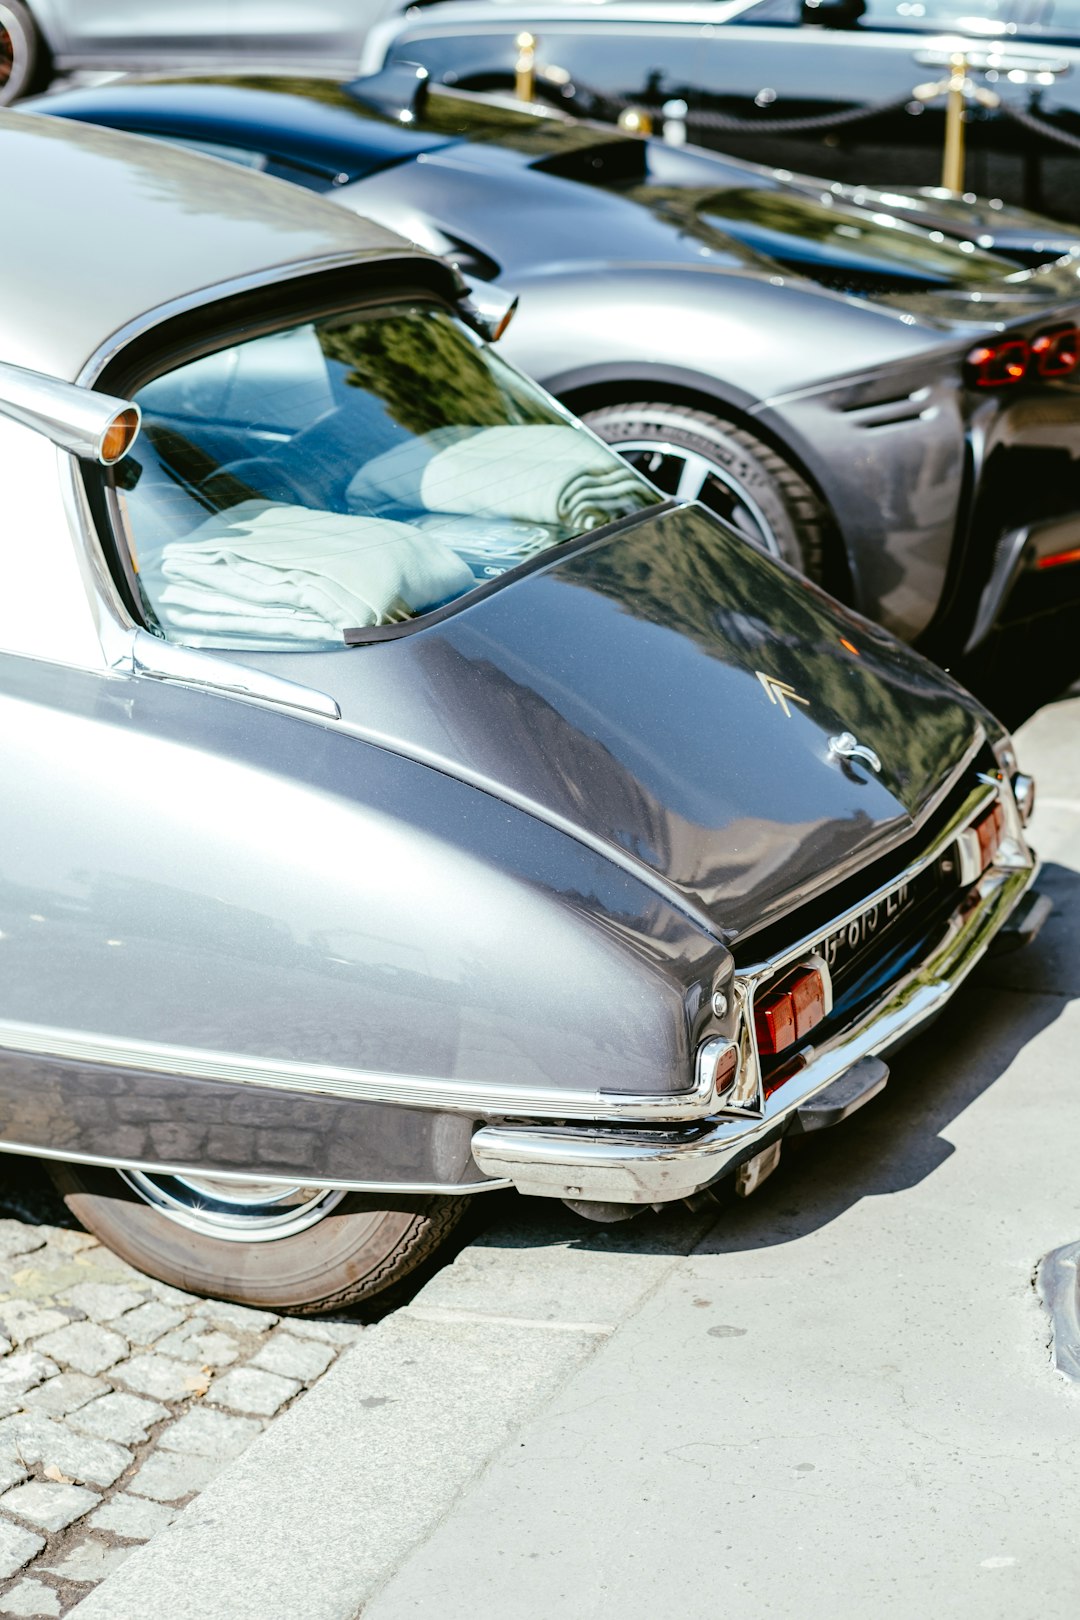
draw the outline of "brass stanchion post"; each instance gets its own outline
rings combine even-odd
[[[518,53],[515,63],[515,96],[519,101],[532,102],[535,98],[535,56],[537,40],[530,32],[522,32],[516,38],[515,43]]]
[[[950,73],[948,78],[915,87],[912,93],[913,101],[927,103],[946,96],[945,138],[942,169],[942,187],[956,195],[964,193],[964,147],[965,143],[964,118],[967,101],[973,101],[989,110],[1000,106],[1000,97],[973,82],[969,74],[966,56],[959,52],[949,57]]]
[[[945,135],[941,186],[956,195],[964,192],[965,146],[964,116],[968,82],[966,56],[960,52],[950,57],[951,74],[948,82],[945,119]]]

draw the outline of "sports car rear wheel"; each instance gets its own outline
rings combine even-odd
[[[807,481],[769,445],[747,430],[713,415],[678,404],[635,402],[605,406],[583,413],[582,419],[665,493],[686,500],[699,500],[768,552],[788,562],[819,583],[824,578],[826,542],[830,524],[829,513]]]
[[[0,0],[0,106],[7,105],[34,89],[41,87],[47,74],[48,53],[31,13],[21,0]]]
[[[139,1270],[187,1291],[274,1310],[313,1315],[372,1297],[402,1280],[436,1250],[459,1222],[470,1201],[465,1198],[367,1196],[312,1186],[233,1181],[211,1177],[127,1172],[57,1163],[49,1171],[70,1212],[107,1246]]]

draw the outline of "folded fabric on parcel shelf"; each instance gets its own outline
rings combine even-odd
[[[499,517],[563,526],[579,534],[648,503],[648,489],[630,467],[580,428],[555,424],[439,429],[398,446],[369,462],[351,481],[345,498],[352,509],[363,510],[391,499],[401,506],[448,513]]]
[[[161,572],[168,582],[158,601],[165,622],[181,631],[326,641],[329,633],[403,619],[470,589],[475,582],[469,567],[438,539],[397,521],[328,512],[261,500],[249,500],[210,517],[186,538],[169,543],[162,552]]]

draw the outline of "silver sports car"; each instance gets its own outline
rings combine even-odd
[[[756,549],[701,506],[667,498],[481,341],[488,321],[444,262],[283,183],[163,145],[42,117],[0,113],[7,237],[0,265],[0,752],[0,1150],[45,1158],[77,1217],[140,1268],[181,1286],[284,1309],[315,1311],[386,1288],[437,1246],[475,1192],[512,1185],[606,1219],[697,1194],[732,1172],[747,1192],[775,1165],[784,1135],[833,1125],[873,1096],[888,1078],[883,1055],[931,1021],[988,947],[1023,943],[1044,915],[1024,827],[1034,792],[1000,726],[944,675]]]

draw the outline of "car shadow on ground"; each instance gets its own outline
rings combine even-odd
[[[580,1217],[546,1201],[501,1194],[477,1200],[478,1211],[489,1218],[473,1240],[481,1246],[532,1249],[556,1244],[589,1251],[641,1253],[658,1252],[736,1252],[792,1242],[831,1223],[862,1199],[910,1190],[931,1175],[957,1150],[942,1133],[1004,1075],[1025,1046],[1056,1020],[1080,991],[1080,974],[1063,979],[1059,964],[1080,930],[1080,874],[1050,862],[1044,869],[1038,887],[1053,898],[1055,910],[1037,941],[1025,952],[985,960],[939,1019],[890,1061],[890,1085],[861,1112],[832,1131],[785,1141],[780,1167],[749,1200],[735,1197],[728,1181],[717,1190],[711,1212],[680,1206],[614,1226],[585,1226]]]

